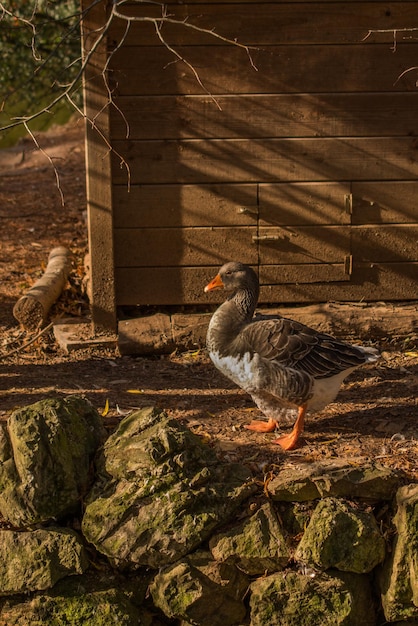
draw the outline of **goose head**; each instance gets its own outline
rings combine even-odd
[[[228,262],[221,267],[218,273],[212,281],[208,283],[204,289],[205,292],[222,289],[228,294],[227,302],[233,303],[238,311],[237,313],[238,317],[248,319],[252,317],[257,304],[259,293],[259,283],[257,275],[251,267],[240,262]]]
[[[253,293],[258,300],[259,284],[258,277],[252,268],[240,262],[228,262],[221,267],[218,273],[215,277],[204,289],[205,292],[222,289],[229,294],[233,295],[240,291],[249,291]]]

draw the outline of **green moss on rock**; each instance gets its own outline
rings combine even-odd
[[[375,624],[375,618],[371,600],[370,590],[366,578],[347,574],[345,578],[335,573],[320,573],[313,575],[307,575],[295,572],[280,572],[257,580],[251,586],[250,606],[251,610],[251,626],[300,626],[305,623],[311,626],[371,626]]]
[[[340,499],[332,498],[325,498],[319,502],[313,513],[309,524],[294,555],[296,560],[323,569],[334,567],[340,570],[358,573],[367,573],[383,561],[385,554],[385,541],[380,532],[373,514],[361,510]]]
[[[379,499],[388,500],[392,498],[400,484],[402,473],[372,462],[366,462],[361,465],[351,466],[345,461],[333,460],[293,466],[280,472],[268,485],[269,492],[273,500],[296,502],[308,501],[328,496],[341,497],[355,497],[374,500]]]
[[[47,399],[18,410],[11,415],[7,424],[7,430],[2,430],[0,438],[0,510],[3,516],[16,527],[25,526],[58,518],[75,510],[79,504],[80,497],[89,487],[91,459],[102,440],[104,432],[99,414],[87,400],[77,396],[70,396],[63,399]]]
[[[418,484],[410,484],[399,489],[396,497],[397,511],[393,520],[396,530],[392,552],[385,562],[380,575],[380,584],[384,613],[387,620],[391,622],[398,620],[418,619]]]
[[[209,553],[200,552],[185,559],[165,569],[158,574],[151,585],[150,589],[155,605],[160,608],[167,617],[181,619],[196,626],[229,626],[242,623],[246,613],[243,598],[248,587],[248,579],[231,564],[221,563],[214,561]]]
[[[249,518],[225,532],[215,535],[210,541],[209,545],[214,558],[221,561],[230,560],[237,563],[240,569],[248,574],[254,575],[266,572],[270,573],[282,569],[288,561],[290,556],[284,535],[273,506],[270,502],[267,502]]]
[[[131,604],[123,593],[115,589],[95,592],[89,594],[66,597],[67,596],[38,596],[28,601],[10,606],[4,605],[0,613],[0,623],[9,626],[59,626],[63,625],[70,626],[137,626],[139,622],[139,610]],[[147,623],[151,626],[151,620]]]
[[[148,407],[125,418],[105,446],[100,461],[101,475],[88,497],[82,527],[84,535],[99,551],[108,556],[117,567],[135,569],[142,565],[157,568],[174,562],[198,547],[221,524],[228,520],[243,500],[253,493],[255,488],[248,471],[240,465],[221,465],[214,456],[212,450],[188,429],[159,410]]]
[[[42,590],[50,588],[60,579],[69,575],[81,574],[88,567],[88,560],[78,535],[70,529],[50,528],[26,532],[18,532],[10,530],[0,530],[0,595],[9,595],[23,593],[35,590]]]

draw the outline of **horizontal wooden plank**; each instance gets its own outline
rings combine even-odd
[[[352,228],[352,250],[354,259],[358,262],[382,263],[395,262],[418,261],[418,224],[405,224],[401,225],[357,226]],[[411,294],[411,300],[417,296]]]
[[[253,61],[257,69],[252,65],[245,50],[232,46],[180,46],[176,48],[178,53],[189,65],[181,61],[166,47],[145,46],[140,49],[132,46],[124,46],[111,55],[109,81],[115,95],[174,95],[211,93],[217,95],[228,94],[265,93],[381,92],[414,91],[418,72],[412,70],[397,80],[406,68],[415,67],[418,43],[410,44],[399,44],[395,55],[388,44],[363,45],[269,46],[252,51]],[[194,68],[199,77],[198,81],[190,66]]]
[[[360,43],[371,29],[383,29],[389,32],[375,34],[366,41],[378,40],[393,43],[393,30],[412,26],[417,17],[416,6],[410,2],[396,2],[380,3],[363,1],[353,10],[352,2],[308,2],[291,2],[263,4],[259,2],[243,3],[239,5],[232,3],[168,3],[161,5],[148,3],[120,6],[119,13],[139,20],[143,18],[162,18],[165,9],[169,19],[160,21],[161,34],[170,45],[220,45],[222,40],[198,30],[214,31],[218,35],[250,45],[273,45],[279,42],[295,45],[303,43]],[[126,20],[118,19],[113,22],[109,35],[110,40],[116,44],[124,38],[128,45],[152,45],[160,42],[153,23],[141,21],[133,22],[126,37]],[[402,42],[402,32],[397,36]]]
[[[259,225],[295,225],[320,223],[327,224],[361,224],[418,223],[418,181],[376,181],[345,183],[304,183],[260,184],[259,189]]]
[[[145,141],[114,142],[115,149],[125,157],[131,167],[131,184],[159,183],[210,183],[231,182],[238,183],[261,182],[297,182],[371,180],[415,180],[418,176],[418,154],[415,137],[398,138],[382,138],[306,139],[225,140]],[[115,184],[126,184],[126,173],[120,166],[120,159],[113,155],[113,180]]]
[[[131,96],[115,98],[117,108],[111,106],[110,115],[113,140],[134,139],[230,138],[245,138],[343,136],[418,135],[418,124],[416,112],[418,107],[418,92],[408,93],[323,94],[301,95],[245,95],[219,96],[216,103],[209,96]]]
[[[377,183],[373,181],[358,183],[287,183],[259,185],[259,207],[257,203],[257,188],[256,184],[244,185],[153,185],[113,186],[113,222],[115,228],[185,227],[198,226],[235,226],[254,225],[258,222],[259,226],[286,226],[324,224],[332,225],[351,224],[418,223],[418,181],[381,181]],[[352,194],[352,216],[349,212],[351,190]]]
[[[293,284],[297,285],[304,284],[338,282],[350,280],[350,275],[347,271],[347,267],[345,263],[328,263],[324,264],[314,263],[304,263],[300,264],[288,265],[290,264],[261,266],[259,272],[260,285],[283,284]]]
[[[287,226],[321,224],[337,225],[351,223],[351,217],[347,206],[351,187],[350,183],[302,183],[260,184],[259,189],[259,226],[266,226],[282,225]]]
[[[373,223],[377,224],[390,223],[418,223],[418,180],[401,182],[394,181],[366,182],[356,182],[352,183],[353,207],[352,224]]]
[[[237,226],[254,225],[254,219],[257,219],[257,187],[254,183],[250,185],[151,185],[113,186],[113,201],[114,223],[115,228],[162,227],[170,228],[177,227],[204,226]]]
[[[200,267],[176,267],[116,268],[116,289],[118,305],[122,306],[131,305],[158,305],[209,304],[220,301],[218,294],[204,294],[204,287],[216,274],[220,263]]]
[[[415,298],[417,283],[418,263],[396,263],[374,264],[355,264],[350,282],[339,282],[303,284],[262,286],[260,296],[260,303],[298,303],[336,301],[346,302],[353,301],[362,301],[366,302],[381,301],[410,300]]]
[[[350,228],[346,226],[298,226],[296,227],[274,227],[260,228],[258,233],[259,257],[260,265],[279,264],[326,263],[344,263],[345,256],[350,254],[351,250],[350,243]]]
[[[235,227],[233,228],[206,228],[172,229],[163,228],[149,229],[118,229],[114,230],[115,250],[115,267],[131,267],[176,266],[221,264],[232,258],[240,258],[243,263],[257,263],[257,246],[253,244],[252,237],[256,235],[256,227]]]
[[[305,284],[305,283],[262,285],[260,295],[259,305],[268,304],[304,303],[315,302],[338,301],[344,302],[357,301],[371,302],[385,300],[410,300],[415,297],[417,283],[418,263],[408,263],[376,264],[372,266],[368,263],[355,267],[350,281]],[[216,273],[218,266],[206,266],[208,267],[124,268],[116,268],[116,288],[118,305],[202,305],[209,306],[222,301],[225,295],[221,292],[204,293],[203,288]],[[280,272],[280,267],[276,270],[270,266],[271,271]]]

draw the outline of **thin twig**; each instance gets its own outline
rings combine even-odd
[[[125,123],[127,138],[129,134],[129,125],[125,116],[113,98],[113,92],[108,82],[107,75],[111,59],[117,50],[123,45],[129,32],[132,22],[150,22],[154,24],[157,36],[162,44],[170,51],[177,61],[183,62],[188,68],[201,88],[208,94],[219,109],[221,108],[215,97],[203,83],[196,68],[171,45],[166,41],[161,31],[162,27],[166,23],[182,26],[187,29],[191,29],[203,35],[208,35],[226,44],[241,48],[247,53],[251,67],[257,72],[257,68],[251,56],[250,49],[257,49],[220,35],[213,30],[203,28],[188,22],[188,18],[178,19],[168,14],[166,6],[161,3],[150,0],[138,0],[138,3],[149,4],[155,4],[161,7],[161,16],[157,18],[148,16],[133,16],[124,14],[117,9],[126,4],[126,0],[113,0],[111,11],[105,24],[89,35],[98,35],[84,57],[73,62],[80,62],[80,66],[73,80],[68,84],[62,86],[63,90],[45,107],[28,116],[13,117],[10,123],[0,128],[0,131],[6,131],[18,126],[24,126],[34,142],[36,146],[52,165],[63,206],[64,198],[60,183],[59,173],[52,159],[41,146],[28,126],[31,121],[50,111],[63,100],[67,100],[82,117],[87,121],[103,140],[107,148],[120,159],[120,165],[126,168],[128,177],[128,188],[130,184],[130,172],[129,165],[120,153],[116,151],[108,139],[100,129],[96,121],[107,106],[113,106],[121,115]],[[121,19],[126,22],[126,28],[121,40],[108,57],[104,66],[100,72],[108,95],[107,103],[90,119],[74,101],[72,95],[85,74],[86,69],[92,58],[104,41],[115,18]],[[32,29],[32,53],[35,59],[38,59],[35,43],[36,37],[36,27],[27,18],[23,18],[5,9],[3,4],[0,0],[0,10],[7,15],[21,20]],[[85,19],[91,9],[103,0],[93,0],[89,7],[79,13],[79,22]],[[61,45],[61,40],[57,45]]]
[[[23,121],[23,125],[35,144],[38,149],[49,161],[53,169],[56,181],[56,186],[60,195],[61,201],[61,205],[65,207],[64,197],[63,192],[61,187],[59,174],[51,156],[44,150],[37,140],[35,136],[29,127],[26,121]]]
[[[47,332],[53,327],[53,322],[51,322],[33,337],[31,340],[7,353],[2,355],[0,355],[0,360],[7,358],[17,353],[22,351],[32,344],[40,337]]]

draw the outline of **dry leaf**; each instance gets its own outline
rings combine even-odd
[[[101,414],[102,417],[104,417],[108,414],[109,410],[109,401],[107,398],[106,401],[105,406]]]

